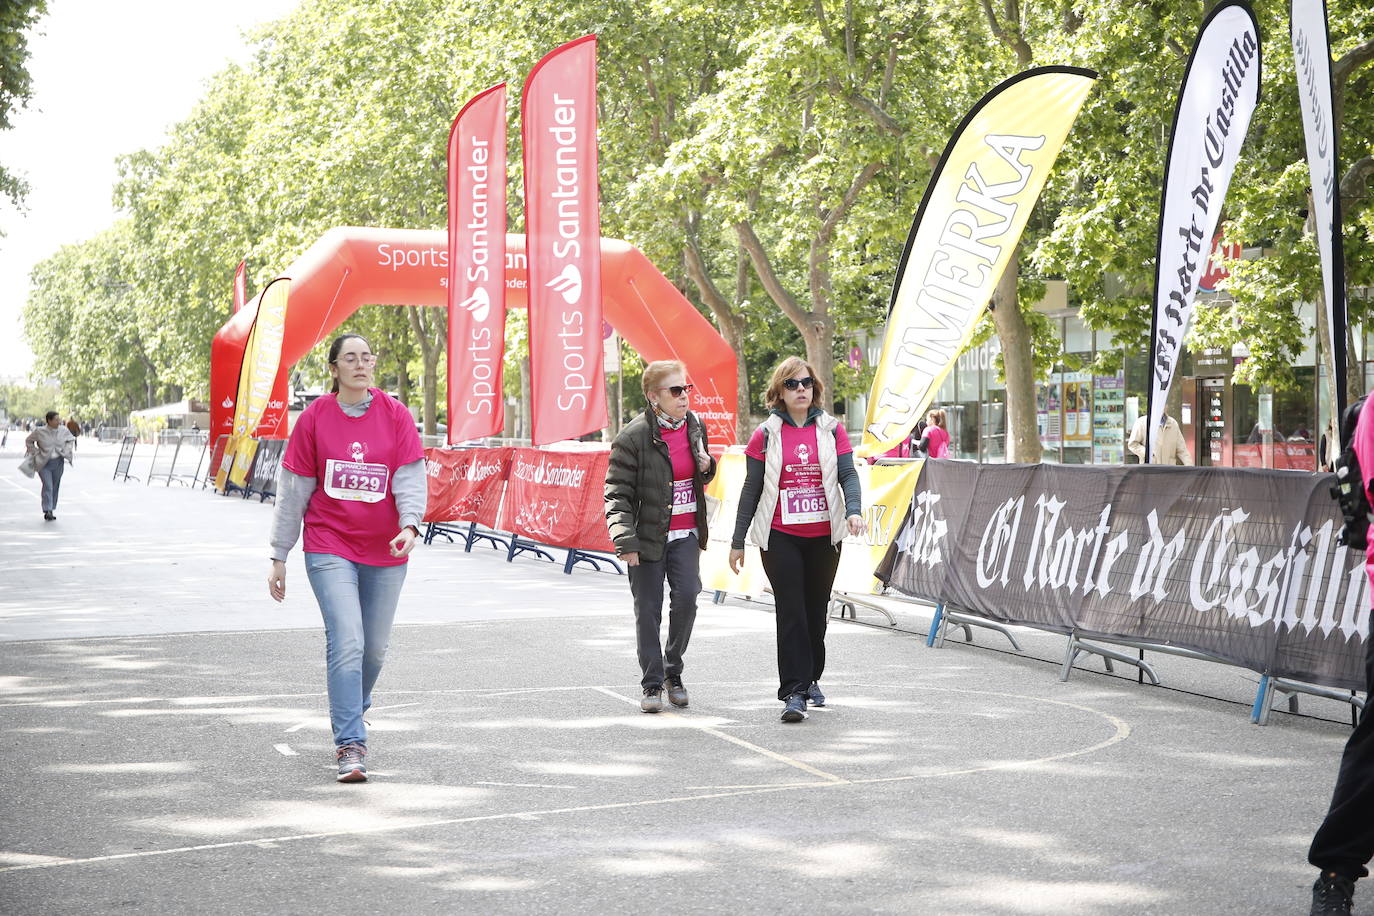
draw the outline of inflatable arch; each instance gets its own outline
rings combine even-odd
[[[447,306],[447,232],[343,227],[330,230],[281,274],[292,279],[279,370],[267,411],[254,434],[262,438],[286,437],[286,383],[291,367],[363,304]],[[737,413],[735,353],[717,331],[638,249],[620,240],[602,239],[603,316],[645,360],[681,359],[697,389],[692,407],[706,423],[712,443],[734,444]],[[239,372],[257,305],[249,305],[230,318],[213,337],[211,356],[211,428],[215,435],[231,432]],[[525,236],[507,235],[507,308],[528,307]],[[470,380],[449,378],[449,386],[470,384]]]

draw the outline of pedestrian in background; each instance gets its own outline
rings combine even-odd
[[[1149,463],[1171,465],[1192,465],[1192,459],[1177,420],[1165,413],[1162,425],[1154,437],[1152,452],[1153,460]],[[1127,448],[1144,464],[1146,429],[1149,415],[1142,415],[1137,420],[1128,439]]]
[[[799,357],[788,357],[774,370],[764,399],[771,414],[753,433],[746,449],[746,479],[741,492],[729,559],[731,570],[738,573],[743,562],[746,537],[760,548],[762,564],[774,594],[782,721],[799,722],[807,717],[807,704],[824,707],[826,700],[819,684],[826,663],[825,640],[830,594],[840,558],[840,544],[847,535],[864,533],[859,481],[848,436],[839,421],[818,406],[825,391],[813,367]]]
[[[75,438],[69,429],[62,425],[57,411],[51,410],[45,414],[45,423],[36,427],[25,439],[26,452],[33,458],[34,467],[41,481],[41,506],[45,520],[53,522],[65,463],[73,462]]]
[[[327,686],[338,782],[366,781],[367,727],[363,719],[388,648],[389,636],[408,562],[425,509],[427,490],[423,449],[412,416],[403,405],[372,385],[375,357],[364,337],[347,333],[334,340],[327,355],[334,389],[310,404],[296,422],[281,465],[272,532],[269,592],[278,603],[285,598],[285,559],[304,528],[305,569],[322,614],[326,635]]]
[[[945,410],[936,408],[929,411],[926,418],[927,425],[920,439],[920,450],[925,453],[926,457],[936,459],[949,457],[950,436],[947,430],[947,416]]]
[[[641,710],[647,713],[660,712],[665,689],[672,705],[685,708],[690,702],[682,677],[685,655],[696,616],[701,551],[706,550],[708,529],[704,487],[715,476],[716,462],[707,452],[708,440],[703,422],[689,409],[691,386],[682,361],[654,361],[643,370],[642,387],[649,406],[622,429],[612,443],[604,492],[606,520],[618,556],[626,563],[633,600],[642,691]],[[666,647],[660,644],[665,579],[669,590],[669,626]]]

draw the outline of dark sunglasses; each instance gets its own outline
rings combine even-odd
[[[794,391],[800,388],[811,389],[815,383],[813,377],[806,377],[801,379],[789,378],[783,381],[784,387],[790,391]]]
[[[658,389],[661,391],[668,391],[674,397],[680,397],[694,390],[694,384],[688,384],[686,385],[676,385]]]

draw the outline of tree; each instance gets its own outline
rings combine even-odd
[[[27,35],[47,11],[47,0],[9,0],[0,6],[0,130],[12,129],[12,116],[15,111],[25,108],[32,96],[32,85],[28,66],[29,52]],[[27,190],[27,185],[21,176],[15,174],[0,164],[0,193],[16,207],[22,206]]]

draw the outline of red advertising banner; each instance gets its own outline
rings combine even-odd
[[[450,444],[502,433],[505,421],[502,376],[505,325],[506,193],[506,93],[504,82],[477,95],[465,105],[451,127],[448,150],[448,294],[449,336],[448,440]]]
[[[499,520],[499,511],[514,449],[508,448],[450,450],[430,448],[426,450],[426,467],[428,480],[425,522],[474,521],[496,530]]]
[[[532,437],[535,446],[573,438],[606,426],[607,418],[602,351],[602,314],[597,149],[596,35],[589,35],[564,45],[545,56],[532,70],[522,92],[522,125],[529,281]]]
[[[521,447],[514,449],[499,526],[500,530],[510,531],[548,545],[609,552],[614,550],[605,521],[603,492],[610,451],[580,452],[554,452]]]
[[[246,281],[246,260],[241,260],[236,269],[233,284],[233,313],[237,313],[247,302]]]

